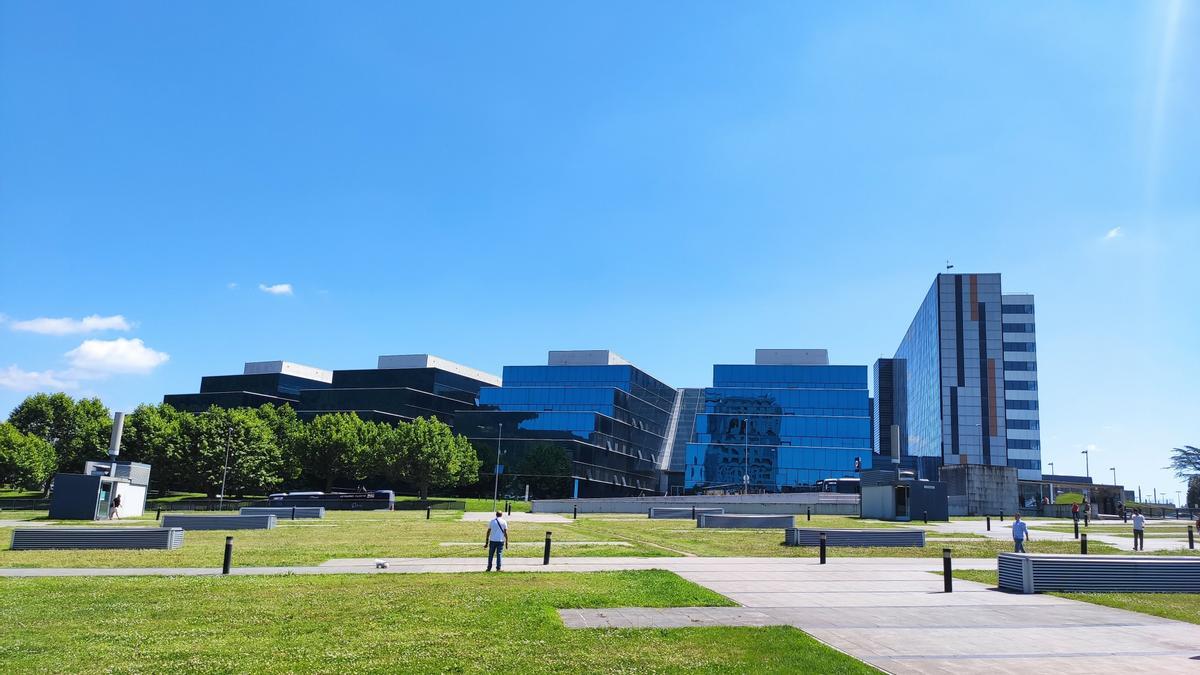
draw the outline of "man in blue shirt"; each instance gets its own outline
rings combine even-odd
[[[1015,552],[1020,553],[1025,553],[1024,544],[1024,540],[1031,540],[1029,537],[1027,524],[1023,522],[1019,513],[1014,516],[1014,522],[1012,526],[1012,531],[1015,547]]]

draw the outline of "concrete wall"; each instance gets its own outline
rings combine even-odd
[[[859,495],[820,493],[791,493],[787,494],[702,496],[645,497],[545,500],[533,500],[531,510],[537,513],[569,513],[577,506],[580,513],[632,513],[647,514],[651,507],[704,508],[723,508],[726,513],[755,514],[802,514],[810,510],[815,514],[838,515],[859,515]]]
[[[1005,513],[1012,514],[1019,508],[1017,470],[1011,467],[970,464],[944,465],[940,470],[940,480],[946,484],[950,516],[969,516]]]

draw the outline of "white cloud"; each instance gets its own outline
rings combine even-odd
[[[260,283],[258,287],[263,292],[274,295],[293,295],[293,286],[289,283],[284,283],[269,285]]]
[[[1117,226],[1107,231],[1103,238],[1105,240],[1111,240],[1122,236],[1121,227]]]
[[[118,338],[111,340],[86,340],[78,347],[65,354],[72,367],[72,371],[79,377],[97,378],[112,374],[146,374],[169,359],[168,354],[146,347],[141,339]]]
[[[238,283],[236,282],[228,282],[226,285],[228,290],[236,290],[238,287]]]
[[[78,388],[79,384],[63,374],[52,371],[26,371],[14,365],[10,365],[7,369],[0,370],[0,388],[24,392],[51,389],[61,390]]]
[[[102,317],[98,315],[91,315],[82,319],[64,318],[37,318],[29,320],[11,322],[11,330],[50,335],[62,335],[110,330],[127,331],[131,329],[130,323],[121,315]]]

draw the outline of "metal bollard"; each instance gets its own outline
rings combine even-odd
[[[944,593],[951,593],[953,589],[952,562],[952,551],[948,548],[942,548],[943,564],[944,588]]]
[[[296,517],[296,507],[292,505],[291,510],[291,520],[295,521]]]
[[[654,507],[651,507],[647,509],[647,513],[648,517],[652,517],[652,508]]]
[[[578,509],[577,505],[573,505],[573,519],[577,519]]]
[[[1090,522],[1089,521],[1090,518],[1088,512],[1084,511],[1084,521],[1085,527],[1089,526]]]
[[[924,523],[928,525],[929,520],[928,519],[928,511],[924,509],[923,513],[924,519]]]
[[[543,558],[543,565],[548,565],[550,560],[551,550],[551,539],[552,535],[551,531],[547,531],[545,538]]]
[[[1127,510],[1123,508],[1122,511],[1122,517],[1123,523],[1127,523],[1128,521],[1128,512]]]
[[[1085,556],[1088,552],[1088,546],[1087,533],[1082,533],[1080,541],[1080,554]]]
[[[1188,548],[1192,550],[1196,549],[1195,548],[1194,535],[1194,528],[1189,525],[1188,528]]]
[[[1004,521],[1004,514],[1002,511],[999,515],[999,519],[1002,524]]]
[[[986,516],[985,515],[986,521],[986,527],[987,531],[991,531],[991,519],[990,515]]]
[[[807,521],[811,521],[811,507],[806,508],[806,519]]]
[[[226,536],[224,555],[222,570],[222,575],[228,575],[230,572],[233,547],[233,536]]]
[[[156,520],[160,520],[161,518],[161,508],[157,508],[159,509],[156,509]]]
[[[1074,538],[1079,539],[1080,535],[1079,528],[1079,524],[1078,520],[1074,520]]]
[[[432,508],[431,506],[427,506],[427,512],[426,516],[427,520],[431,520],[431,512]]]
[[[819,550],[820,564],[822,565],[826,564],[827,535],[824,531],[819,534]]]
[[[506,503],[506,514],[510,516],[512,515],[512,508],[511,503]]]
[[[696,516],[696,507],[693,505],[691,508],[691,518],[694,520]]]

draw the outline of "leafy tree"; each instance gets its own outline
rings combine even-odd
[[[1186,500],[1188,508],[1196,508],[1200,507],[1200,474],[1189,477]]]
[[[570,492],[569,485],[571,473],[571,462],[565,450],[559,445],[544,443],[529,449],[521,459],[517,466],[514,487],[523,490],[523,484],[529,484],[531,497],[547,499],[567,497]]]
[[[56,463],[55,451],[51,444],[37,436],[23,432],[10,423],[0,423],[0,484],[8,484],[18,488],[33,490],[39,489],[49,480]]]
[[[148,405],[139,405],[126,419],[122,442],[122,458],[151,465],[151,485],[161,495],[168,491],[185,489],[193,467],[184,461],[186,442],[183,431],[183,418],[188,414],[177,411],[168,404]]]
[[[1183,478],[1195,475],[1200,475],[1200,448],[1185,445],[1183,448],[1175,448],[1172,453],[1170,467],[1178,477]]]
[[[224,477],[225,493],[235,495],[260,494],[280,485],[283,459],[270,426],[251,409],[224,409],[214,406],[202,414],[180,417],[184,440],[183,449],[184,461],[192,467],[191,475],[187,480],[189,488],[202,490],[210,497],[218,495]]]
[[[480,465],[475,450],[465,436],[454,434],[448,425],[436,419],[417,418],[411,423],[401,423],[380,435],[377,464],[385,476],[394,481],[408,483],[416,488],[421,499],[427,499],[431,489],[459,486],[477,481]]]
[[[376,427],[365,422],[354,413],[333,413],[315,417],[308,425],[304,437],[296,442],[303,476],[310,480],[320,481],[326,491],[332,490],[337,477],[359,482],[366,478],[370,465],[370,447]]]
[[[294,409],[288,404],[277,406],[267,404],[255,409],[256,413],[271,429],[284,461],[282,479],[286,481],[293,481],[301,476],[303,460],[303,454],[306,450],[308,426],[299,419]]]
[[[76,402],[64,393],[46,394],[39,393],[29,396],[13,410],[9,417],[9,423],[25,433],[34,435],[50,443],[55,448],[56,462],[53,471],[82,471],[84,461],[105,458],[112,423],[109,411],[98,398],[84,399]],[[42,487],[48,493],[49,483],[49,477]]]

